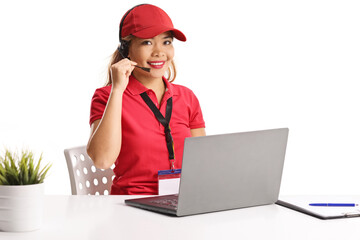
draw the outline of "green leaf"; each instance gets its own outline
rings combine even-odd
[[[23,179],[23,183],[21,184],[25,185],[30,183],[28,183],[29,181],[28,164],[28,157],[26,153],[23,153],[21,164]]]
[[[17,159],[17,155],[15,154],[12,155],[10,151],[8,150],[6,150],[5,160],[6,158],[10,164],[9,165],[10,168],[17,169],[16,164],[15,165],[16,160],[14,159]]]
[[[39,183],[43,183],[45,177],[47,173],[52,165],[52,164],[49,165],[48,163],[42,170],[40,173],[40,176]]]
[[[32,181],[34,170],[34,166],[33,161],[34,163],[34,159],[32,156],[29,160],[29,169],[28,174],[29,178],[29,182],[33,182],[33,179]]]
[[[0,176],[0,185],[9,185],[5,177],[1,175]]]
[[[39,176],[39,172],[40,164],[42,160],[42,156],[44,155],[41,154],[37,165],[35,169],[32,172],[30,176],[30,182],[35,183],[36,183],[39,177],[37,176]],[[33,164],[32,167],[33,169]]]
[[[5,175],[6,171],[5,173],[5,168],[4,168],[2,163],[0,161],[0,175],[5,176]]]

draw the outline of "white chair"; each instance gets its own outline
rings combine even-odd
[[[96,168],[93,164],[93,162],[87,154],[86,150],[86,146],[82,146],[78,147],[66,149],[65,148],[64,152],[67,163],[71,185],[72,195],[106,195],[110,194],[110,190],[114,176],[113,167],[105,170]]]

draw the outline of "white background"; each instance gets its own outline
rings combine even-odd
[[[147,1],[164,9],[171,17],[175,26],[186,34],[188,42],[175,42],[175,59],[178,69],[177,83],[191,88],[199,98],[206,123],[207,134],[214,134],[282,127],[290,127],[290,133],[282,183],[281,194],[360,194],[360,113],[359,109],[360,49],[360,1],[336,0],[269,1],[265,0],[237,1],[175,1]],[[86,144],[89,136],[89,111],[91,98],[96,88],[103,86],[106,76],[106,69],[110,56],[118,45],[118,28],[121,17],[130,8],[143,1],[63,1],[16,0],[0,2],[0,140],[1,153],[5,147],[12,149],[30,148],[39,154],[43,152],[44,162],[52,162],[53,166],[46,181],[46,194],[70,194],[70,184],[63,149]]]

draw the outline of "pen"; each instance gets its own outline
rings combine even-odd
[[[352,203],[310,203],[309,206],[313,206],[330,207],[353,207],[358,206],[358,204]]]

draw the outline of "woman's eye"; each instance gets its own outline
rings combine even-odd
[[[143,40],[142,45],[151,45],[151,41],[144,41]]]

